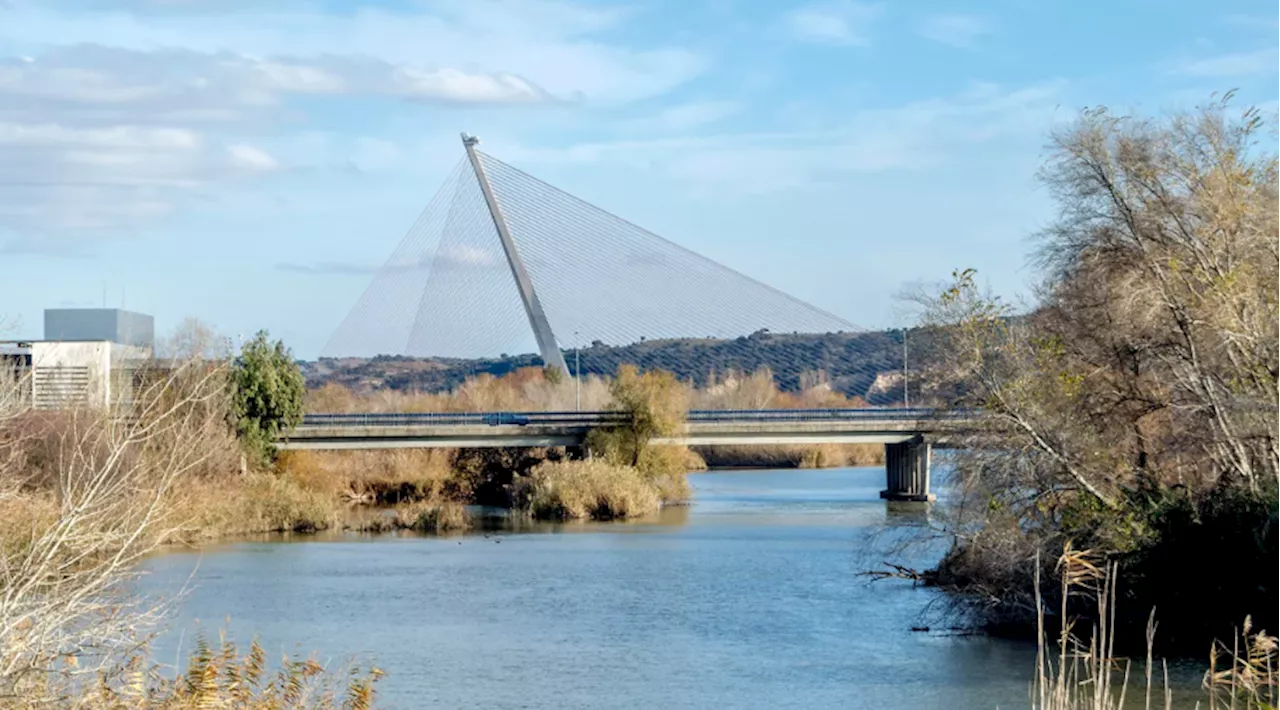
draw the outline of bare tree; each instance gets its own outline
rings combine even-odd
[[[142,378],[138,393],[125,410],[32,411],[11,385],[0,392],[0,492],[14,499],[12,509],[30,513],[23,528],[7,528],[0,542],[0,699],[71,704],[84,683],[94,681],[146,639],[143,633],[158,611],[130,593],[129,583],[137,574],[137,565],[177,523],[167,505],[169,492],[185,478],[198,472],[213,454],[207,438],[211,428],[225,427],[225,368],[219,363],[192,360]]]
[[[979,409],[986,414],[960,457],[959,496],[952,525],[958,541],[941,570],[983,602],[1025,615],[1035,608],[1029,575],[1036,552],[1076,535],[1107,554],[1130,554],[1159,544],[1159,501],[1173,496],[1194,506],[1223,490],[1274,502],[1280,456],[1277,451],[1278,286],[1277,161],[1274,149],[1257,142],[1266,125],[1254,109],[1233,112],[1226,99],[1195,112],[1154,121],[1115,116],[1102,109],[1085,112],[1077,123],[1053,136],[1053,153],[1041,176],[1059,203],[1058,218],[1039,234],[1036,261],[1045,274],[1034,309],[1020,313],[978,288],[973,271],[956,272],[954,281],[925,298],[922,322],[940,346],[924,367],[923,388],[943,405]]]

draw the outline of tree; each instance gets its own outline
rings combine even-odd
[[[275,455],[274,441],[282,433],[289,431],[301,421],[305,388],[305,380],[289,349],[280,341],[270,342],[267,331],[259,331],[252,340],[244,344],[238,357],[233,364],[231,376],[232,396],[232,415],[235,428],[248,453],[254,455],[261,464],[269,463]]]
[[[669,371],[651,370],[641,374],[634,365],[623,364],[609,387],[613,399],[609,409],[626,414],[626,424],[593,431],[587,442],[588,449],[605,456],[618,465],[640,466],[651,439],[675,434],[683,423],[687,412],[688,393],[684,385]]]
[[[142,381],[121,416],[102,411],[36,412],[18,390],[24,383],[0,382],[0,571],[0,707],[68,706],[71,697],[98,689],[97,675],[114,682],[128,669],[122,662],[146,640],[148,629],[165,611],[132,594],[142,561],[171,533],[187,523],[170,504],[170,494],[187,478],[199,475],[219,458],[218,433],[225,435],[225,392],[222,363],[179,362]]]
[[[1035,307],[1020,315],[976,287],[973,271],[962,271],[928,304],[923,325],[935,331],[939,351],[927,368],[929,389],[946,405],[983,410],[983,425],[958,459],[960,492],[952,526],[957,542],[939,569],[945,582],[974,593],[986,610],[1021,616],[1021,623],[1035,624],[1031,571],[1037,551],[1069,540],[1120,562],[1131,590],[1133,626],[1141,628],[1152,605],[1161,606],[1170,637],[1180,634],[1192,645],[1227,632],[1248,612],[1275,620],[1278,351],[1277,313],[1277,157],[1258,143],[1265,126],[1255,110],[1233,112],[1225,100],[1195,112],[1147,121],[1093,109],[1053,137],[1053,154],[1040,175],[1059,205],[1058,216],[1038,237],[1037,263],[1044,275]],[[1196,545],[1218,550],[1214,571],[1186,571]]]
[[[187,317],[175,329],[169,338],[157,343],[157,355],[172,360],[186,360],[199,359],[225,361],[229,359],[232,351],[229,339],[220,335],[208,325],[193,317]]]

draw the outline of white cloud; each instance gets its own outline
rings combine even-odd
[[[266,172],[275,171],[282,167],[276,159],[264,150],[250,145],[239,144],[228,146],[227,151],[234,165],[248,170]]]
[[[410,10],[398,11],[364,8],[348,13],[328,14],[283,3],[235,13],[198,15],[188,13],[141,15],[109,10],[62,14],[30,2],[10,11],[0,29],[0,43],[69,44],[110,42],[113,47],[149,52],[159,47],[181,47],[200,54],[226,53],[264,57],[367,57],[392,66],[406,66],[428,71],[450,68],[478,75],[516,74],[556,98],[622,101],[658,95],[702,72],[702,58],[688,50],[662,47],[639,49],[599,41],[591,35],[614,27],[627,15],[566,2],[534,1],[514,3],[485,0],[438,0]]]
[[[381,265],[327,261],[313,263],[283,262],[274,265],[278,270],[309,275],[361,275],[400,273],[427,270],[434,268],[449,270],[484,270],[496,268],[506,268],[505,259],[497,251],[464,244],[442,245],[437,253],[412,261],[389,262]]]
[[[179,129],[124,126],[96,129],[75,129],[53,124],[34,124],[0,123],[0,145],[29,149],[51,148],[132,149],[179,150],[196,148],[199,144],[199,137],[193,132]]]
[[[27,242],[81,238],[133,229],[201,200],[216,199],[241,181],[280,172],[284,165],[302,165],[297,156],[279,150],[290,145],[314,109],[299,98],[350,102],[372,96],[443,105],[509,105],[588,102],[617,103],[661,94],[701,72],[702,59],[687,50],[659,47],[637,49],[598,41],[593,34],[617,26],[631,11],[595,8],[551,0],[509,3],[492,0],[437,0],[400,11],[365,9],[333,14],[292,1],[259,6],[239,0],[95,0],[89,4],[31,1],[8,4],[0,28],[0,47],[21,47],[24,56],[0,56],[0,182],[13,187],[0,191],[0,230],[16,231]],[[397,161],[396,151],[372,140],[346,156],[329,156],[321,163],[362,169]]]
[[[434,72],[397,67],[373,59],[319,58],[310,61],[176,50],[136,51],[77,45],[31,58],[0,59],[0,185],[0,226],[27,235],[28,250],[41,242],[65,252],[67,239],[135,229],[223,191],[242,180],[278,173],[284,166],[273,154],[236,138],[239,132],[260,129],[288,116],[287,103],[293,96],[385,95],[414,100],[475,103],[543,100],[537,88],[513,75],[470,74],[451,69]]]
[[[290,96],[383,95],[461,104],[486,104],[539,101],[548,97],[530,81],[509,73],[469,72],[451,68],[431,69],[356,57],[266,58],[227,52],[211,54],[180,50],[141,51],[89,45],[56,49],[37,58],[0,59],[0,113],[26,110],[35,115],[59,110],[61,103],[81,104],[76,110],[86,121],[117,120],[130,121],[226,119],[280,105]]]
[[[202,196],[211,188],[278,169],[280,164],[264,150],[243,144],[224,145],[194,131],[159,127],[129,126],[88,128],[51,124],[17,124],[0,121],[0,185],[0,224],[22,233],[47,239],[54,251],[67,251],[67,243],[87,234],[134,229],[148,221],[170,215],[185,204]]]
[[[622,127],[628,131],[641,133],[656,132],[680,132],[716,123],[738,112],[742,108],[736,102],[726,101],[696,101],[670,106],[659,111],[653,115],[626,122]]]
[[[398,68],[392,76],[393,93],[409,98],[429,100],[443,100],[470,103],[511,103],[544,101],[547,97],[543,91],[519,76],[505,73],[481,74],[470,74],[453,69],[423,70],[412,68]]]
[[[937,14],[922,18],[917,27],[918,34],[928,39],[962,49],[972,48],[978,38],[990,32],[991,27],[987,20],[979,16],[960,14]]]
[[[485,269],[494,267],[500,264],[498,255],[494,251],[463,244],[457,245],[448,245],[441,247],[433,262],[443,268],[476,269]]]
[[[856,111],[828,128],[774,133],[728,133],[703,137],[585,143],[559,150],[513,149],[505,152],[513,162],[535,164],[607,164],[617,170],[640,170],[686,184],[689,189],[714,193],[758,194],[808,187],[843,176],[931,168],[947,162],[958,150],[1021,136],[1036,143],[1052,120],[1061,87],[1057,82],[1014,89],[980,83],[957,95],[911,103],[897,107]]]
[[[844,0],[837,2],[806,6],[792,11],[785,20],[793,36],[805,41],[842,45],[861,45],[869,43],[869,33],[871,26],[883,12],[884,6],[878,3],[868,3]]]
[[[1280,55],[1275,48],[1271,48],[1252,52],[1236,52],[1217,56],[1183,61],[1177,68],[1177,73],[1198,77],[1235,77],[1275,73]]]

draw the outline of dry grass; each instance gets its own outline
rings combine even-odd
[[[720,373],[713,373],[704,387],[691,391],[690,407],[694,409],[802,409],[845,408],[866,406],[866,402],[858,397],[849,397],[832,389],[829,378],[824,371],[812,371],[801,374],[799,392],[784,392],[778,388],[774,374],[770,368],[762,367],[752,373],[748,374],[730,370]]]
[[[406,523],[404,527],[418,532],[439,534],[464,531],[470,529],[472,524],[471,517],[464,506],[455,502],[448,501],[441,503],[407,509],[403,515],[397,510],[397,520],[402,520]]]
[[[140,708],[158,710],[367,710],[375,706],[376,684],[383,673],[375,667],[352,667],[331,671],[312,658],[285,655],[275,673],[269,672],[266,654],[255,641],[243,655],[234,644],[224,638],[215,647],[199,636],[183,673],[171,677],[139,651],[124,659],[117,670],[79,677],[72,666],[46,677],[41,695],[54,701],[44,703],[31,697],[0,700],[0,708],[7,710],[32,710],[49,707],[73,707],[85,710],[129,710]]]
[[[1118,566],[1100,561],[1089,551],[1077,551],[1067,544],[1057,566],[1061,579],[1061,603],[1058,638],[1052,640],[1046,628],[1046,608],[1040,586],[1039,565],[1035,580],[1038,628],[1038,649],[1031,705],[1034,710],[1120,710],[1125,707],[1133,669],[1131,660],[1115,656]],[[1274,709],[1280,694],[1280,672],[1276,638],[1261,631],[1253,634],[1247,617],[1240,635],[1229,647],[1217,641],[1210,651],[1210,667],[1202,684],[1208,695],[1208,708],[1228,707],[1234,710]],[[1154,651],[1157,628],[1154,609],[1147,624],[1145,664],[1143,670],[1143,707],[1171,709],[1173,700],[1166,665],[1162,662],[1157,669]],[[1098,622],[1086,638],[1076,632],[1077,620],[1068,617],[1068,600],[1076,596],[1094,600]],[[1219,658],[1227,661],[1225,669],[1219,666]]]
[[[529,476],[521,477],[516,483],[519,498],[525,501],[526,510],[535,518],[556,520],[579,519],[606,520],[644,515],[656,512],[661,507],[662,499],[658,484],[635,468],[611,464],[601,460],[565,462],[547,462],[536,467]]]
[[[438,503],[428,503],[418,502],[401,504],[389,511],[379,511],[380,514],[369,516],[358,522],[348,524],[347,529],[361,532],[378,533],[406,530],[429,534],[445,534],[463,532],[472,529],[472,517],[464,505],[449,500]]]
[[[307,411],[331,413],[370,412],[457,412],[480,411],[568,411],[574,409],[580,396],[582,410],[593,411],[605,409],[610,401],[608,380],[594,375],[584,376],[579,386],[570,378],[557,382],[549,382],[541,368],[520,368],[500,378],[485,374],[469,379],[450,392],[431,393],[385,389],[356,392],[333,382],[307,393],[305,403]]]
[[[708,466],[732,468],[835,468],[853,466],[882,465],[884,461],[884,447],[878,444],[819,444],[808,446],[766,446],[744,445],[695,447],[695,451],[702,457]]]
[[[341,525],[343,507],[340,500],[323,492],[306,488],[291,476],[266,473],[249,473],[244,475],[232,474],[189,481],[175,493],[171,503],[174,518],[183,521],[164,541],[189,543],[221,537],[267,532],[313,532]]]
[[[486,374],[470,377],[462,384],[448,392],[424,392],[383,388],[354,390],[333,382],[309,391],[305,399],[306,411],[320,413],[390,412],[549,411],[568,411],[576,408],[579,396],[582,411],[606,410],[616,400],[610,391],[613,378],[587,374],[577,384],[571,376],[558,382],[550,382],[541,368],[525,367],[499,377]],[[801,374],[799,391],[785,392],[778,387],[774,374],[767,366],[748,374],[732,370],[711,373],[704,388],[688,388],[689,406],[696,409],[837,408],[867,406],[860,397],[850,397],[832,389],[828,375],[820,370]]]
[[[393,449],[374,451],[283,451],[277,463],[277,471],[293,476],[303,488],[325,494],[333,498],[365,503],[394,504],[405,501],[434,500],[443,496],[445,484],[452,474],[456,451],[449,449]]]

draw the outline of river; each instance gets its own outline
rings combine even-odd
[[[168,632],[155,646],[158,661],[171,660],[190,647],[196,628],[214,639],[221,628],[245,643],[254,633],[270,654],[316,651],[321,661],[372,660],[388,674],[378,685],[382,705],[393,708],[998,708],[1026,707],[1035,651],[1030,645],[914,629],[930,620],[926,610],[939,601],[936,593],[901,580],[871,582],[859,574],[887,557],[925,565],[940,553],[937,547],[896,548],[928,519],[925,506],[890,506],[877,497],[885,476],[881,467],[848,469],[717,472],[690,475],[695,503],[636,523],[536,525],[457,537],[346,534],[248,541],[159,556],[150,561],[143,587],[152,594],[171,595],[186,584]]]

